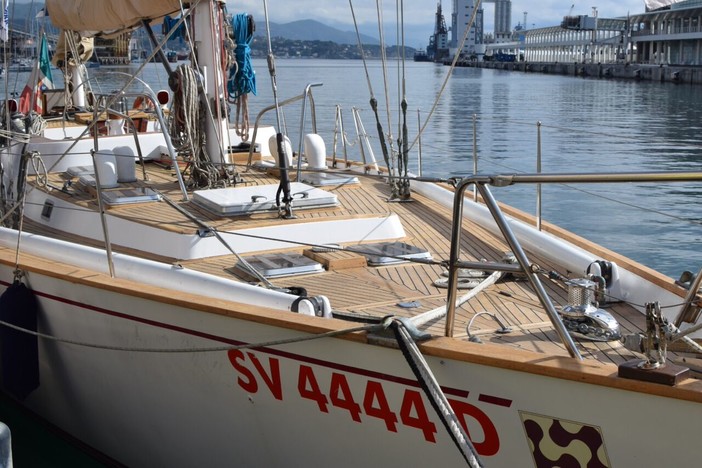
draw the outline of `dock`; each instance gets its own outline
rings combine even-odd
[[[590,63],[536,62],[494,62],[462,61],[456,66],[503,70],[527,73],[538,73],[582,77],[603,78],[683,84],[702,84],[702,66],[687,66],[617,63]]]

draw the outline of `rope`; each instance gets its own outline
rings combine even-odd
[[[25,209],[26,193],[27,172],[26,168],[30,159],[37,174],[37,180],[40,176],[35,158],[41,162],[41,166],[46,170],[38,152],[34,151],[31,152],[25,152],[21,157],[21,167],[20,171],[21,183],[18,183],[18,194],[19,198],[18,202],[12,210],[3,217],[4,220],[10,213],[14,214],[13,222],[11,227],[16,228],[18,232],[17,239],[15,257],[15,268],[14,273],[15,281],[19,280],[22,275],[19,265],[20,262],[21,240],[23,230],[24,218],[23,214]]]
[[[26,118],[28,121],[28,135],[41,135],[47,126],[47,122],[41,115],[34,111],[31,111]]]
[[[234,66],[229,71],[228,90],[236,106],[235,131],[246,142],[249,138],[249,132],[248,93],[257,94],[255,73],[252,65],[250,45],[252,43],[255,24],[251,16],[243,13],[235,15],[232,21],[236,46],[234,50],[235,58]]]
[[[378,134],[378,142],[383,154],[385,164],[388,169],[390,175],[394,174],[394,167],[393,162],[389,155],[388,148],[386,143],[383,129],[378,112],[377,101],[375,97],[369,75],[368,68],[363,48],[362,43],[353,5],[352,0],[349,0],[349,2],[357,38],[357,41],[364,67],[368,87],[370,95],[370,105],[375,117]],[[391,177],[390,187],[391,185],[391,198],[397,198],[398,194],[398,188],[397,184],[393,182]],[[381,51],[384,50],[381,34]],[[382,26],[381,33],[382,35]],[[385,74],[385,66],[384,71]]]
[[[393,320],[391,327],[400,348],[411,369],[452,439],[466,461],[471,468],[483,467],[475,448],[463,428],[460,424],[456,415],[413,339],[402,322],[398,320]]]
[[[204,149],[205,139],[205,133],[202,128],[203,118],[200,108],[198,77],[196,72],[193,68],[186,65],[180,65],[173,73],[174,80],[172,109],[169,115],[169,127],[170,135],[176,150],[180,156],[190,164],[191,169],[188,183],[192,186],[206,188],[213,188],[219,180],[219,172]]]
[[[375,105],[374,111],[384,157],[388,166],[389,173],[395,175],[395,152],[393,146],[393,141],[388,82],[387,57],[384,37],[382,0],[376,0],[376,9],[378,21],[378,28],[380,44],[381,65],[383,76],[384,93],[386,105],[386,115],[388,130],[388,143],[389,149],[385,144],[385,138],[383,135],[383,128],[379,120],[377,112],[377,100],[375,103],[371,102],[371,106]],[[391,199],[399,198],[400,194],[400,188],[397,180],[391,179],[390,182],[392,192]]]
[[[382,0],[376,0],[376,9],[378,21],[378,28],[380,44],[381,65],[382,65],[383,78],[384,92],[386,104],[386,114],[388,129],[388,136],[390,141],[392,142],[392,125],[390,111],[390,102],[388,85],[387,56],[385,48],[384,31],[383,24],[384,26]]]
[[[273,55],[268,8],[268,1],[264,0],[263,4],[264,8],[264,15],[266,27],[267,51],[267,60],[276,114],[277,131],[276,136],[276,144],[279,163],[278,161],[279,177],[280,181],[276,194],[276,205],[279,210],[279,215],[284,218],[289,219],[293,218],[293,211],[291,189],[287,163],[287,157],[285,151],[284,136],[282,132],[284,116],[279,100],[278,95],[277,79],[274,54]],[[281,193],[282,195],[282,205],[281,202]]]
[[[30,161],[31,161],[34,172],[36,175],[36,183],[43,187],[48,187],[48,173],[45,165],[40,153],[36,151],[33,151],[30,156],[31,157]]]
[[[481,0],[476,0],[474,5],[473,12],[469,20],[458,48],[450,66],[446,73],[445,77],[439,92],[425,121],[419,131],[417,136],[410,146],[409,149],[413,148],[425,130],[437,108],[444,91],[452,75],[457,63],[470,31],[473,26],[477,12],[480,10]]]
[[[401,57],[401,114],[402,126],[400,132],[400,136],[398,139],[398,149],[400,152],[398,159],[398,175],[402,178],[399,183],[399,194],[401,199],[406,200],[410,199],[410,184],[408,179],[409,151],[407,119],[407,110],[408,106],[406,94],[405,46],[404,23],[404,2],[400,0],[399,5],[401,18],[399,24],[402,29],[401,38],[401,48],[402,52]]]
[[[357,332],[379,332],[388,328],[391,322],[391,318],[387,318],[378,324],[367,325],[332,331],[309,336],[238,345],[232,345],[212,347],[164,348],[151,348],[110,346],[61,338],[55,336],[29,330],[4,321],[0,321],[0,325],[44,339],[56,342],[97,349],[115,351],[120,351],[144,353],[167,353],[171,354],[184,353],[201,353],[263,348],[267,347],[311,341],[326,338],[335,337]]]

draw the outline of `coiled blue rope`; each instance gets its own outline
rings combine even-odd
[[[235,55],[237,67],[232,67],[229,73],[228,88],[229,94],[235,98],[250,93],[256,96],[256,78],[251,59],[250,45],[253,39],[253,27],[253,21],[250,21],[250,16],[245,13],[234,15],[232,20],[232,24],[234,31],[234,37],[236,42]]]

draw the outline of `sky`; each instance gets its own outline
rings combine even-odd
[[[573,4],[572,15],[592,15],[592,6],[598,6],[599,18],[611,18],[625,16],[629,13],[642,13],[645,9],[644,0],[611,0],[603,2],[563,0],[512,0],[512,27],[522,22],[527,11],[527,26],[532,28],[559,25],[564,15],[568,15]],[[352,31],[353,23],[348,0],[268,0],[269,21],[281,23],[304,19],[314,19],[333,26],[346,25]],[[415,30],[417,26],[425,26],[427,38],[433,31],[437,0],[405,0],[403,5],[405,25]],[[352,0],[358,24],[377,24],[376,0]],[[264,20],[263,0],[227,0],[229,12],[245,12],[253,14],[259,20]],[[384,22],[394,22],[396,15],[396,2],[391,0],[378,0],[383,7]],[[492,32],[493,26],[494,4],[484,3],[486,32]],[[449,27],[453,0],[441,0],[446,22]]]
[[[512,27],[524,22],[524,12],[528,12],[526,24],[528,28],[553,26],[559,24],[563,17],[571,13],[575,15],[591,15],[593,6],[597,6],[600,18],[615,18],[645,11],[644,0],[611,0],[602,2],[570,0],[512,0]],[[354,30],[349,0],[267,0],[270,21],[280,23],[306,19],[313,19],[342,30]],[[415,47],[424,47],[434,28],[434,17],[438,0],[404,0],[404,21],[408,45]],[[378,19],[375,0],[352,0],[355,13],[361,32],[378,37],[377,29]],[[227,0],[228,12],[233,13],[247,12],[254,15],[257,21],[264,21],[264,0]],[[395,23],[397,7],[395,0],[376,0],[383,6],[383,24]],[[489,33],[493,31],[494,3],[484,3],[485,15],[485,31]],[[446,22],[449,27],[453,0],[441,0]],[[29,3],[33,0],[15,0],[21,3]],[[36,0],[38,4],[44,0]]]

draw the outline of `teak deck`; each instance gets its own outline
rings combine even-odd
[[[389,189],[380,179],[360,177],[362,184],[323,188],[336,193],[340,202],[338,207],[298,210],[294,220],[281,220],[276,213],[260,213],[231,217],[218,216],[190,202],[183,202],[173,171],[153,163],[147,163],[148,181],[141,180],[141,168],[136,171],[139,178],[135,185],[152,187],[208,225],[222,231],[287,223],[303,223],[324,218],[334,219],[395,214],[401,218],[407,236],[404,241],[427,249],[435,260],[448,260],[451,225],[451,211],[415,192],[411,203],[388,203]],[[310,246],[300,246],[289,250],[314,256],[327,267],[323,273],[282,278],[272,281],[277,286],[297,286],[305,288],[309,295],[328,296],[334,310],[354,314],[379,317],[388,315],[413,316],[446,304],[447,290],[434,286],[434,281],[441,278],[442,267],[409,262],[391,266],[375,267],[366,266],[364,257],[352,252],[310,253]],[[486,314],[481,314],[473,321],[470,333],[486,342],[553,355],[568,355],[527,281],[507,279],[489,287],[458,309],[454,328],[456,338],[467,339],[469,322],[480,312],[495,314],[512,332],[505,334],[495,333],[499,325]],[[173,232],[194,233],[199,225],[164,202],[152,202],[109,208],[108,213]],[[499,260],[508,249],[505,242],[483,229],[464,221],[462,240],[462,260]],[[147,252],[136,252],[123,246],[113,245],[114,250],[162,261],[179,263],[186,268],[239,280],[230,271],[238,260],[232,255],[185,261],[175,258],[158,258]],[[581,353],[587,358],[619,364],[637,357],[618,342],[597,342],[575,339]],[[65,180],[58,173],[48,177],[54,194],[82,208],[97,209],[94,190],[81,190],[76,183],[65,193],[58,190]],[[644,327],[644,316],[628,304],[617,303],[607,309],[617,317],[624,335],[639,331]],[[277,180],[265,172],[253,169],[239,172],[245,185],[276,184]],[[561,284],[544,278],[543,283],[556,306],[566,304],[567,292]],[[51,232],[36,223],[25,223],[26,230],[61,238],[69,237],[59,232]],[[444,335],[445,321],[440,319],[426,325],[425,330],[435,335]],[[529,258],[547,271],[556,267],[526,251]],[[71,240],[100,247],[98,242],[71,235]],[[417,301],[418,307],[405,309],[397,304]],[[686,354],[672,355],[677,360]]]

